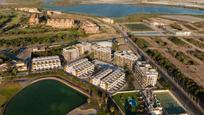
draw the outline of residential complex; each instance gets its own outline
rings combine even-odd
[[[101,60],[102,61],[111,62],[112,59],[111,48],[107,47],[105,47],[98,45],[96,45],[96,44],[92,46],[92,51],[95,59]]]
[[[65,65],[65,70],[66,72],[71,74],[75,76],[83,78],[88,76],[92,74],[94,71],[94,66],[95,68],[94,64],[89,61],[87,60],[89,59],[84,58],[79,60],[78,60],[69,64],[66,66]]]
[[[90,53],[91,51],[92,44],[88,42],[81,42],[83,43],[76,44],[75,47],[77,47],[79,51],[79,55],[83,55],[87,53]]]
[[[144,87],[151,86],[155,86],[157,81],[158,75],[158,74],[157,70],[153,68],[150,64],[145,61],[137,61],[136,63],[135,70],[137,75],[138,75],[137,77],[140,82],[143,88]]]
[[[134,64],[135,64],[136,61],[139,57],[133,53],[133,52],[129,50],[130,51],[118,51],[114,53],[114,63],[119,66],[125,67],[126,66],[131,69],[132,69]]]
[[[41,57],[33,58],[32,61],[32,71],[44,71],[46,70],[57,69],[61,68],[61,62],[59,56],[48,56],[46,57]]]
[[[92,75],[91,83],[97,86],[99,86],[101,82],[101,80],[113,71],[113,70],[109,68],[104,70],[103,70],[95,75],[93,77]]]
[[[62,54],[64,58],[67,62],[72,61],[78,58],[79,58],[79,52],[78,48],[72,46],[70,47],[63,48],[63,50]]]
[[[101,88],[110,92],[116,91],[122,88],[124,85],[126,81],[125,80],[125,73],[118,69],[114,71],[103,79],[101,81],[100,86]]]
[[[48,19],[46,25],[49,26],[56,28],[74,28],[75,26],[75,20],[73,19]]]
[[[85,53],[90,53],[91,51],[91,43],[85,42],[81,42],[83,43],[78,44],[68,47],[64,48],[62,52],[62,54],[64,57],[64,58],[67,62],[72,61],[77,59],[82,55],[87,54]]]

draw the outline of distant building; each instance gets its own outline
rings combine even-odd
[[[0,72],[3,72],[8,71],[9,67],[7,63],[2,63],[4,64],[0,64]]]
[[[48,56],[46,57],[41,57],[33,58],[32,61],[32,71],[43,71],[48,70],[57,69],[61,68],[61,62],[59,56]]]
[[[81,28],[82,29],[86,32],[85,33],[91,34],[98,33],[100,32],[100,30],[99,26],[94,23],[93,23],[89,21],[85,21],[83,23],[82,21]]]
[[[69,64],[65,67],[65,70],[66,72],[71,74],[75,76],[83,78],[89,76],[90,74],[91,76],[94,71],[94,66],[95,68],[94,64],[89,61],[87,60],[89,59],[84,58],[79,60],[78,60]]]
[[[39,14],[33,14],[30,16],[29,23],[31,25],[39,24],[40,23]]]
[[[105,90],[110,91],[110,92],[118,90],[122,88],[123,85],[124,87],[125,81],[125,73],[118,69],[116,70],[107,76],[103,79],[102,79],[100,83],[100,87]]]
[[[75,26],[75,20],[73,19],[48,19],[46,25],[49,26],[56,28],[74,28]]]
[[[67,62],[75,60],[79,58],[79,52],[78,48],[72,46],[70,47],[63,48],[63,50],[62,54],[64,58]]]
[[[15,8],[15,10],[20,11],[22,11],[32,13],[41,13],[39,9],[37,8],[32,8],[25,7],[21,8]]]
[[[67,62],[72,61],[77,59],[81,56],[87,53],[91,53],[91,45],[92,47],[91,43],[85,42],[84,42],[71,46],[67,47],[63,49],[62,54]]]
[[[104,22],[108,24],[114,24],[114,20],[110,18],[98,18],[100,19]]]
[[[125,67],[126,66],[130,69],[132,69],[134,64],[135,64],[136,60],[138,60],[139,57],[136,55],[130,50],[126,51],[118,51],[114,53],[114,63],[119,66]]]
[[[138,79],[142,86],[143,87],[151,86],[155,86],[157,82],[158,74],[157,70],[153,68],[150,64],[145,61],[137,61],[136,64],[135,69]]]
[[[92,46],[92,51],[95,59],[101,60],[102,61],[111,62],[112,58],[112,54],[111,53],[112,51],[110,47],[103,47],[95,44],[95,45]]]
[[[46,48],[44,47],[36,47],[32,49],[32,52],[42,52],[46,51]]]
[[[104,70],[103,70],[98,73],[95,75],[91,77],[91,83],[97,86],[99,86],[101,82],[101,80],[113,71],[113,70],[109,68]]]
[[[83,43],[76,44],[75,47],[77,47],[79,51],[79,55],[84,55],[86,53],[91,53],[91,47],[92,47],[91,43],[85,42],[81,42]]]
[[[191,32],[187,31],[178,31],[174,34],[177,36],[190,36],[191,34]]]
[[[23,72],[28,71],[27,63],[26,65],[24,62],[20,61],[16,63],[15,66],[18,72]]]

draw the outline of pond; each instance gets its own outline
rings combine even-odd
[[[76,13],[83,14],[94,15],[98,16],[115,17],[119,17],[126,16],[132,14],[144,13],[149,14],[153,13],[158,14],[163,14],[161,13],[170,14],[189,14],[200,15],[204,15],[204,10],[195,9],[178,7],[167,6],[157,5],[136,5],[118,4],[87,4],[71,6],[59,6],[52,3],[52,2],[56,0],[44,0],[43,3],[43,8],[50,10],[56,10],[64,12]]]
[[[65,115],[72,110],[77,107],[87,102],[87,97],[71,88],[58,81],[54,80],[44,80],[35,83],[25,88],[12,98],[8,104],[5,109],[4,115]]]

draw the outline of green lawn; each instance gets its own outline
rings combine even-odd
[[[19,84],[15,83],[7,83],[9,84],[0,85],[0,105],[4,104],[6,101],[14,95],[22,88]]]
[[[143,104],[142,99],[139,98],[139,93],[135,92],[131,93],[122,93],[114,95],[113,98],[118,106],[127,114],[129,115],[133,115],[138,114],[136,115],[140,114],[144,114],[144,108]],[[130,97],[135,99],[137,104],[136,108],[131,108],[128,104],[127,99],[130,98]],[[141,110],[143,111],[138,111]]]
[[[131,31],[152,31],[152,29],[144,24],[140,23],[138,24],[125,24],[126,27]]]

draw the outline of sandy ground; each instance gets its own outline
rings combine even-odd
[[[165,37],[159,38],[163,41],[167,43],[167,46],[160,46],[153,40],[154,38],[145,37],[142,39],[144,39],[150,43],[151,47],[149,48],[154,49],[155,49],[159,51],[164,56],[167,58],[182,71],[182,73],[188,77],[193,79],[194,80],[200,85],[204,87],[204,69],[204,61],[202,61],[187,53],[188,49],[189,50],[195,49],[192,47],[186,47],[178,46],[173,43],[166,38]],[[187,55],[189,57],[194,61],[198,64],[192,65],[186,65],[181,62],[174,57],[169,53],[165,50],[168,48],[169,48],[173,50],[180,51]]]
[[[96,115],[97,113],[98,112],[94,109],[91,109],[83,110],[79,108],[77,108],[73,110],[66,115]]]

